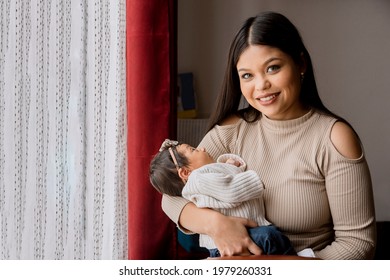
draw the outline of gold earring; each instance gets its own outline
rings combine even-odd
[[[304,73],[302,73],[304,72],[300,73],[300,79],[301,83],[303,83],[304,77]]]

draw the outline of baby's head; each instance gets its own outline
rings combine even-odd
[[[161,193],[176,196],[180,196],[185,183],[192,171],[204,165],[215,162],[213,158],[208,154],[204,148],[197,149],[190,146],[190,145],[166,139],[163,143],[159,151],[152,160],[150,165],[149,174],[150,181],[154,188],[155,188]]]

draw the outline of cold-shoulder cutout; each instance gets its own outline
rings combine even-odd
[[[236,115],[231,115],[229,116],[225,119],[222,121],[221,122],[219,125],[223,126],[225,125],[229,125],[236,124],[240,118]]]
[[[337,151],[343,156],[349,159],[359,159],[362,155],[362,151],[361,144],[356,134],[352,128],[347,124],[340,121],[336,121],[332,128],[330,137],[333,144]]]

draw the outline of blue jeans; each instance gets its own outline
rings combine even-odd
[[[252,240],[263,250],[263,254],[268,255],[296,255],[296,251],[292,246],[288,238],[284,235],[274,226],[258,226],[260,227],[250,228],[247,230]],[[209,249],[210,257],[219,257],[220,255],[219,251],[215,248],[216,249]]]

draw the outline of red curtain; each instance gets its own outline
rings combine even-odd
[[[127,0],[127,14],[126,18],[127,36],[126,40],[127,86],[128,134],[128,204],[128,229],[129,259],[173,259],[177,257],[177,248],[176,227],[161,210],[161,195],[156,192],[149,182],[148,174],[150,159],[157,152],[164,138],[176,138],[176,94],[177,82],[176,51],[177,41],[176,34],[177,0]]]

